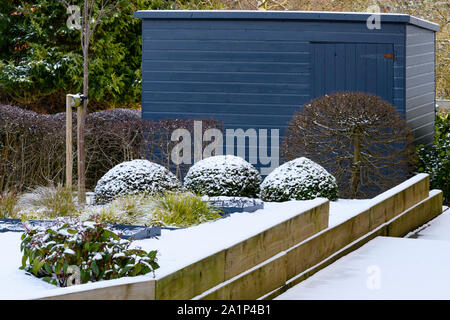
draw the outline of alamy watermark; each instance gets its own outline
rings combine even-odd
[[[371,265],[367,267],[366,272],[369,275],[366,280],[366,287],[370,290],[377,290],[381,289],[381,270],[379,266],[375,265]]]
[[[66,24],[68,28],[74,30],[72,29],[80,30],[81,28],[81,20],[80,7],[76,5],[69,5],[67,8],[67,13],[69,16],[67,20]]]
[[[372,13],[374,14],[370,15],[366,21],[366,24],[367,28],[371,30],[376,29],[381,29],[381,14],[380,16],[381,11],[380,7],[377,5],[371,5],[373,6],[369,6],[366,10],[366,12]]]
[[[171,151],[171,161],[176,165],[187,164],[191,164],[211,156],[227,154],[228,155],[235,155],[248,160],[249,164],[260,164],[260,171],[262,175],[267,175],[275,168],[279,166],[279,129],[261,129],[249,128],[245,130],[241,128],[235,129],[226,129],[224,134],[221,130],[214,128],[207,129],[203,134],[202,121],[194,121],[193,138],[190,131],[184,128],[180,128],[173,131],[171,137],[171,142],[177,142]]]

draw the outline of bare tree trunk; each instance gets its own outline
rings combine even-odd
[[[88,100],[84,99],[77,133],[78,135],[78,146],[77,150],[78,154],[78,204],[86,204],[85,179],[86,181],[85,172],[85,164],[86,160],[85,149],[85,122],[87,111]],[[83,67],[83,95],[88,98],[88,70],[89,62],[88,58],[90,25],[89,18],[89,12],[88,1],[84,1],[84,9],[83,20],[84,28],[81,33],[83,45],[83,56],[84,60]]]
[[[80,112],[78,113],[77,128],[77,153],[78,183],[78,204],[85,204],[86,200],[85,183],[86,179],[85,175],[86,167],[85,142],[85,124],[87,112],[88,98],[87,100],[89,89],[88,91],[89,47],[90,39],[99,23],[104,16],[113,13],[111,12],[118,9],[119,1],[102,0],[99,4],[98,13],[95,18],[95,12],[97,7],[95,0],[83,0],[83,6],[82,25],[78,28],[80,31],[80,39],[83,56],[83,94],[85,98]],[[71,1],[60,0],[69,9]]]
[[[351,186],[350,190],[352,198],[357,198],[359,186],[360,186],[361,159],[361,131],[359,128],[355,128],[353,135],[353,161],[351,167],[352,176],[351,179]]]
[[[87,107],[88,101],[85,99],[82,106],[81,115],[78,128],[78,176],[78,200],[79,204],[86,204],[85,181],[86,180],[85,173],[86,168],[85,161],[86,163],[85,146],[85,122],[87,111]],[[84,62],[84,66],[83,89],[83,94],[86,98],[88,95],[88,74],[87,70],[88,66],[87,55],[85,55]]]

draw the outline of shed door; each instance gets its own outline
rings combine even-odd
[[[313,98],[337,91],[361,91],[371,93],[380,96],[388,102],[393,103],[393,63],[395,58],[392,44],[372,44],[350,43],[312,43],[311,61],[312,71],[311,94]]]

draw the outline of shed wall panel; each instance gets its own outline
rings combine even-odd
[[[324,78],[324,87],[334,87],[340,90],[373,90],[382,85],[383,73],[379,76],[372,73],[363,74],[353,77],[342,67],[357,68],[350,63],[357,53],[338,43],[372,44],[391,46],[394,52],[391,101],[412,124],[424,126],[423,120],[429,121],[426,115],[421,121],[417,120],[423,112],[427,112],[435,93],[430,94],[434,81],[434,46],[434,32],[401,23],[383,23],[381,30],[370,30],[360,21],[351,22],[339,21],[261,20],[195,19],[143,19],[142,112],[143,119],[186,118],[213,118],[223,121],[226,128],[279,128],[282,134],[293,113],[315,96],[312,90],[314,80],[311,63],[315,54],[312,43],[335,43],[338,54],[336,69],[332,76]],[[417,131],[423,136],[429,134],[422,129]],[[405,94],[405,87],[413,89]],[[323,63],[323,69],[317,72],[327,72]],[[344,73],[344,79],[336,76]]]
[[[186,103],[186,113],[190,112],[189,106],[195,103],[209,103],[208,113],[221,112],[224,102],[231,104],[247,104],[248,113],[258,113],[259,105],[264,103],[299,107],[310,99],[310,42],[317,41],[372,43],[388,43],[398,47],[404,40],[402,25],[386,23],[381,30],[374,30],[369,34],[365,24],[352,22],[294,21],[274,21],[175,20],[161,20],[143,19],[143,115],[150,118],[153,112],[164,112],[164,104],[158,109],[157,102],[167,102],[181,104]],[[349,78],[341,89],[355,88],[359,82]],[[394,82],[400,86],[403,73],[394,71]],[[404,98],[400,93],[395,96],[396,102],[401,104]],[[289,108],[284,111],[287,116],[292,116],[292,110]],[[337,79],[328,79],[331,83]],[[398,104],[399,110],[404,107]]]
[[[406,25],[406,57],[405,76],[406,120],[413,130],[417,144],[423,144],[428,145],[432,143],[434,132],[435,102],[435,32],[412,25]]]

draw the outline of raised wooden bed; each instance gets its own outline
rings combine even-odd
[[[115,280],[111,280],[101,288],[95,288],[95,294],[86,292],[86,299],[111,299],[112,295],[116,299],[126,299],[131,296],[136,299],[135,295],[129,292],[142,292],[142,299],[190,299],[219,284],[249,269],[282,251],[328,227],[329,215],[329,203],[327,199],[322,199],[317,205],[299,213],[293,217],[282,222],[249,238],[183,268],[171,274],[155,280],[146,280],[147,285],[143,287],[140,282],[113,285]],[[44,299],[79,299],[83,294],[83,290],[71,293],[65,293],[47,297]],[[115,291],[114,295],[109,291]]]
[[[396,187],[373,199],[372,205],[361,213],[331,228],[325,230],[291,247],[275,257],[266,261],[229,281],[221,284],[196,297],[198,299],[244,299],[273,298],[294,285],[302,281],[339,258],[356,249],[377,236],[402,236],[411,231],[442,213],[442,191],[434,190],[429,193],[429,177],[424,173],[411,179],[414,183],[405,183]],[[253,284],[252,290],[246,290],[249,283]],[[270,279],[266,279],[267,274],[271,274]],[[275,267],[277,272],[270,273]]]
[[[84,285],[87,290],[50,296],[44,299],[235,299],[269,299],[276,296],[377,236],[403,236],[442,213],[442,191],[436,190],[429,191],[429,178],[427,174],[420,174],[371,200],[371,205],[360,213],[338,225],[328,228],[329,202],[325,199],[316,206],[260,233],[159,279],[140,281],[136,279],[131,283],[108,281],[101,289]]]

